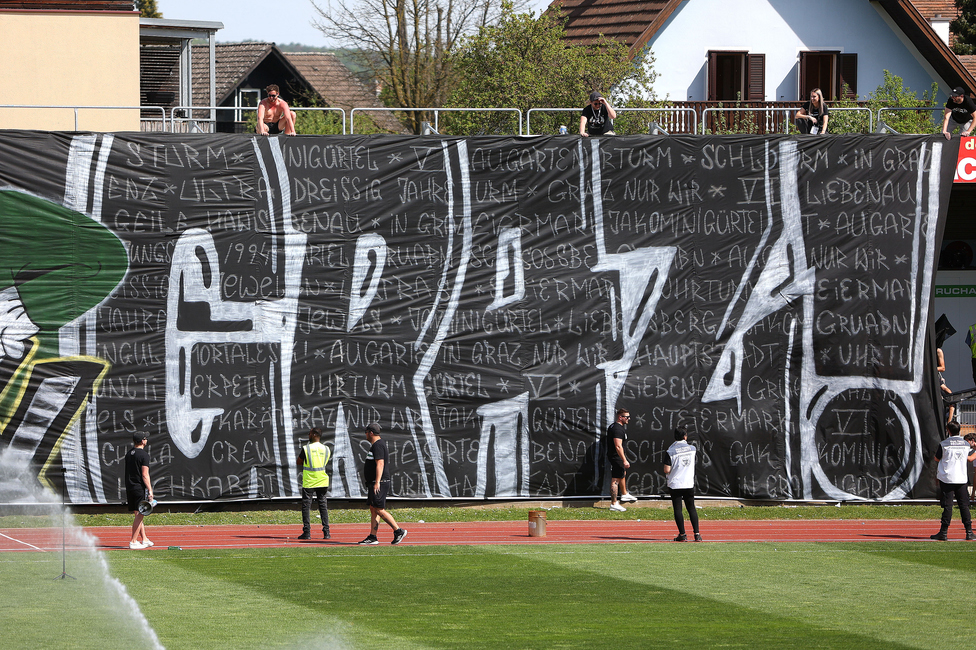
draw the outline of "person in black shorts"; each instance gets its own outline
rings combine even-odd
[[[296,112],[292,110],[284,99],[280,97],[280,91],[278,85],[272,84],[265,89],[269,95],[258,104],[257,129],[258,134],[267,135],[275,135],[283,133],[287,135],[296,135],[295,124],[297,117]]]
[[[127,502],[128,510],[134,514],[129,548],[135,550],[145,549],[154,546],[153,542],[147,537],[143,520],[144,516],[139,510],[140,501],[153,501],[153,492],[149,472],[150,457],[145,449],[149,435],[141,433],[134,433],[133,438],[134,448],[127,453],[125,459],[125,475]]]
[[[630,417],[629,409],[619,408],[616,412],[616,421],[607,428],[607,456],[611,469],[611,502],[610,509],[615,511],[622,512],[626,510],[619,502],[635,502],[638,500],[628,493],[626,485],[626,472],[630,465],[624,449],[624,443],[627,439],[626,431],[624,425],[629,423]]]
[[[376,422],[366,425],[365,432],[367,440],[371,446],[364,463],[364,478],[367,489],[367,504],[370,508],[371,518],[370,534],[358,544],[365,545],[375,545],[379,543],[377,536],[380,519],[387,523],[393,530],[393,545],[399,544],[407,534],[407,530],[399,527],[392,515],[385,509],[385,502],[390,490],[390,472],[388,460],[389,455],[386,443],[380,438],[381,427]]]

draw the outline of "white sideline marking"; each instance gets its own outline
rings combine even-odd
[[[2,537],[17,543],[22,544],[31,548],[39,551],[43,551],[44,549],[33,545],[27,542],[14,538],[0,532],[0,537]]]

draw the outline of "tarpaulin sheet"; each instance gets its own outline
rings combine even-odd
[[[155,496],[163,501],[293,497],[299,493],[298,449],[314,426],[334,452],[329,468],[332,497],[362,497],[363,427],[377,421],[389,445],[394,496],[469,499],[601,495],[608,484],[605,433],[618,408],[628,408],[629,491],[649,495],[667,492],[662,466],[676,427],[685,427],[699,450],[696,484],[701,495],[778,499],[892,499],[933,495],[929,458],[942,431],[931,337],[933,278],[957,152],[940,137],[888,136],[774,137],[460,138],[47,133],[0,131],[0,204],[2,228],[0,447],[31,459],[42,482],[65,487],[74,504],[124,501],[123,465],[134,432],[148,432]]]

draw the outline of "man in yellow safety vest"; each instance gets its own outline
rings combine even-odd
[[[299,468],[302,472],[302,511],[303,531],[298,540],[307,540],[311,538],[310,531],[310,512],[312,499],[317,498],[324,539],[331,539],[328,516],[327,495],[329,479],[325,469],[331,457],[331,452],[329,448],[321,443],[321,430],[317,428],[311,428],[308,435],[309,443],[303,446],[298,458]]]

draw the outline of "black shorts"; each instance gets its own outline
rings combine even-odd
[[[266,128],[267,127],[269,135],[281,134],[282,133],[279,127],[277,121],[272,123],[265,123]]]
[[[618,479],[625,478],[626,474],[626,469],[622,463],[618,463],[610,462],[611,472],[611,478]]]
[[[127,507],[129,512],[136,512],[141,501],[146,500],[147,493],[144,487],[136,489],[127,488],[126,494],[127,496]]]
[[[381,481],[380,484],[379,490],[374,492],[373,484],[368,485],[367,498],[367,505],[379,509],[385,509],[385,502],[389,492],[390,486],[390,481]]]

